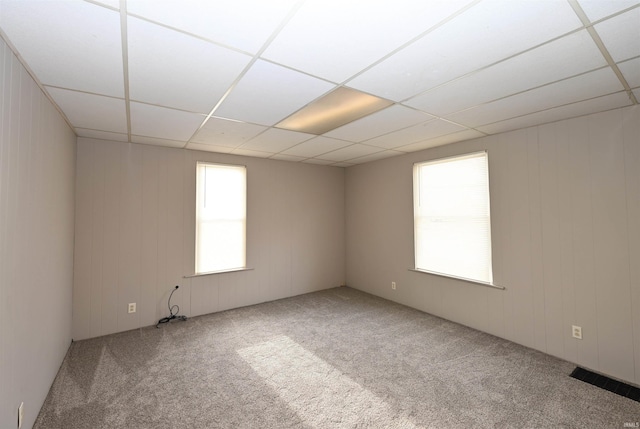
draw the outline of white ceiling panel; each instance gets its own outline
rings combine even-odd
[[[623,75],[630,86],[632,88],[640,86],[640,57],[634,59],[623,62],[618,64],[618,66]]]
[[[354,142],[360,142],[407,127],[420,123],[432,118],[431,116],[411,108],[399,105],[394,105],[385,109],[350,123],[324,134],[325,136]]]
[[[324,160],[315,158],[311,158],[303,161],[302,160],[303,163],[319,165],[329,165],[335,163],[332,161]]]
[[[591,22],[594,22],[640,3],[638,0],[577,0]]]
[[[122,50],[120,24],[120,16],[118,12],[82,1],[50,0],[52,1],[1,1],[0,26],[41,82],[48,85],[119,97],[124,96]]]
[[[627,106],[631,104],[626,92],[621,92],[612,94],[559,107],[499,122],[484,126],[478,127],[478,130],[490,134],[504,132],[542,124],[604,111]]]
[[[227,147],[196,143],[189,143],[186,147],[187,149],[194,150],[219,153],[229,153],[235,148],[231,147]]]
[[[439,136],[456,132],[464,129],[464,127],[442,120],[438,119],[426,122],[385,135],[367,141],[366,144],[383,148],[392,149],[412,143]]]
[[[313,135],[297,132],[272,128],[252,139],[240,147],[243,149],[257,150],[275,153],[282,151],[314,137]]]
[[[350,159],[349,162],[355,164],[360,164],[374,161],[404,154],[405,153],[401,152],[390,150],[386,150],[361,157]]]
[[[472,128],[543,110],[557,106],[576,102],[616,92],[623,89],[622,85],[610,68],[605,68],[546,86],[479,106],[454,114],[447,116],[448,119]]]
[[[287,161],[295,162],[299,162],[305,159],[304,157],[299,157],[291,155],[281,154],[278,154],[271,156],[270,159],[280,160]]]
[[[433,89],[406,102],[407,104],[435,115],[441,116],[529,89],[607,65],[606,61],[586,30],[583,30],[510,59]]]
[[[253,157],[263,158],[267,158],[273,155],[273,153],[271,152],[265,152],[247,149],[237,148],[230,152],[235,155],[239,155]]]
[[[252,58],[249,56],[136,18],[128,18],[129,76],[130,98],[134,100],[200,113],[209,113]]]
[[[361,144],[355,144],[330,152],[323,154],[318,156],[318,158],[337,162],[347,161],[347,160],[377,153],[383,150],[379,148]]]
[[[640,100],[640,89],[636,89],[632,91],[634,95],[636,98],[636,100]]]
[[[168,147],[175,147],[180,148],[184,147],[185,143],[184,141],[178,141],[151,137],[132,135],[130,140],[135,143],[150,145]]]
[[[423,0],[412,0],[382,1],[360,0],[341,1],[337,0],[308,0],[304,4],[265,52],[263,57],[338,83],[343,81],[459,10],[472,0],[433,1],[428,3]]]
[[[284,19],[295,4],[297,0],[218,0],[214,1],[208,0],[127,0],[127,7],[128,12],[201,37],[254,54],[259,50]]]
[[[595,29],[601,38],[615,62],[623,61],[640,55],[640,8],[636,8],[630,11],[602,22],[594,26]]]
[[[136,135],[185,142],[189,140],[204,120],[206,116],[198,114],[132,102],[131,104],[131,132]]]
[[[236,147],[246,142],[267,129],[267,127],[219,118],[211,117],[204,126],[198,132],[192,140],[192,142],[228,147]]]
[[[397,151],[408,152],[413,152],[443,145],[455,142],[463,141],[482,137],[486,135],[478,131],[466,129],[466,130],[433,138],[396,148]]]
[[[397,101],[406,99],[426,90],[535,46],[581,26],[581,22],[565,0],[532,1],[488,0],[476,5],[455,19],[440,27],[406,48],[349,82],[349,86]]]
[[[80,137],[92,138],[104,140],[124,142],[128,142],[128,135],[126,134],[117,133],[80,128],[76,127],[75,130],[76,134]]]
[[[331,89],[335,86],[327,82],[259,59],[245,75],[217,110],[215,115],[247,122],[265,125],[273,125]]]
[[[305,157],[313,157],[342,148],[352,145],[351,143],[340,140],[319,136],[301,143],[284,151],[283,154]]]
[[[126,109],[124,100],[116,98],[102,96],[57,88],[47,88],[47,90],[56,103],[63,111],[73,126],[83,128],[120,133],[127,133]]]

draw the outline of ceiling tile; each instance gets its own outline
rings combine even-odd
[[[259,50],[284,19],[295,4],[297,0],[219,0],[215,1],[205,0],[156,0],[152,1],[144,0],[127,0],[127,8],[128,12],[201,37],[254,54]]]
[[[75,130],[76,134],[80,137],[93,138],[103,140],[126,142],[130,141],[127,134],[123,134],[96,130],[91,129],[77,128],[76,126]]]
[[[283,154],[305,157],[313,157],[351,145],[351,143],[343,141],[320,136],[301,143],[284,151]]]
[[[632,105],[625,91],[618,93],[612,94],[555,108],[484,126],[478,127],[480,131],[491,134],[509,131],[580,116],[627,106]]]
[[[154,106],[133,102],[130,103],[131,121],[131,132],[136,135],[159,138],[184,142],[188,141],[204,120],[206,116],[198,114]]]
[[[420,0],[398,0],[391,2],[364,0],[337,1],[317,0],[308,0],[279,34],[266,50],[263,57],[305,72],[339,83],[345,80],[398,47],[425,31],[471,2],[471,0],[439,1],[426,3]]]
[[[248,149],[237,148],[232,151],[232,154],[253,157],[263,158],[267,158],[273,155],[273,153],[271,152],[265,152],[252,150]]]
[[[216,111],[216,115],[242,121],[272,126],[318,97],[335,87],[327,82],[259,59],[249,70]]]
[[[83,128],[120,133],[127,133],[127,127],[125,103],[122,99],[114,98],[56,88],[47,87],[47,90],[56,103],[63,111],[73,126]]]
[[[345,125],[334,130],[324,134],[325,136],[354,142],[360,142],[413,125],[420,123],[432,118],[431,116],[407,107],[399,105],[394,105],[383,110]]]
[[[636,98],[636,100],[640,100],[640,88],[638,89],[636,89],[632,91],[633,93]]]
[[[391,150],[386,150],[379,152],[373,154],[360,157],[349,160],[350,163],[356,164],[360,164],[388,158],[395,156],[402,155],[405,153]]]
[[[130,96],[132,100],[200,113],[209,113],[249,62],[251,57],[191,36],[134,18],[128,18],[129,76]]]
[[[396,101],[404,100],[419,93],[552,39],[581,26],[581,22],[565,0],[534,1],[490,0],[479,3],[462,14],[349,82],[349,86]]]
[[[640,57],[617,64],[620,70],[630,86],[632,88],[640,86]]]
[[[587,32],[583,30],[537,48],[500,63],[433,89],[406,102],[407,104],[435,115],[441,116],[513,94],[522,91],[607,65],[606,61]]]
[[[578,2],[592,23],[593,22],[611,15],[640,3],[638,0],[609,0],[605,1],[601,0],[578,0]]]
[[[601,38],[615,62],[619,62],[633,57],[640,56],[640,7],[593,26]]]
[[[339,162],[331,164],[331,166],[343,168],[347,168],[352,166],[356,164],[354,164],[349,162]]]
[[[131,135],[131,142],[136,143],[156,146],[171,147],[182,148],[186,145],[184,141],[179,141],[157,138],[143,136]]]
[[[404,146],[396,148],[397,151],[408,152],[412,152],[422,150],[447,144],[457,142],[483,137],[485,134],[475,130],[466,129],[466,130],[457,132],[434,138],[414,143]]]
[[[194,150],[219,153],[229,153],[235,148],[229,147],[217,146],[213,145],[196,143],[188,143],[186,147],[187,149]]]
[[[366,144],[383,148],[391,149],[427,139],[432,138],[462,130],[465,128],[444,120],[437,119],[429,121],[398,131],[367,141]]]
[[[124,97],[123,71],[120,23],[120,16],[118,12],[86,2],[76,1],[53,0],[53,1],[1,1],[0,26],[41,82],[48,85],[119,97]]]
[[[219,118],[211,117],[204,126],[198,132],[192,140],[192,142],[208,144],[227,147],[236,147],[246,142],[267,129],[267,127]]]
[[[526,92],[472,108],[446,117],[450,120],[473,128],[483,125],[571,103],[616,92],[623,89],[621,83],[610,68],[605,68]]]
[[[355,158],[373,154],[382,151],[382,149],[374,147],[361,144],[353,144],[353,145],[320,155],[318,158],[337,162],[346,161]]]
[[[324,160],[315,158],[311,158],[303,161],[302,160],[303,163],[321,165],[326,165],[333,164],[333,161]]]
[[[271,156],[270,159],[280,160],[287,161],[295,162],[299,162],[305,159],[304,157],[299,157],[291,155],[281,154],[278,154]]]
[[[241,148],[246,149],[275,153],[280,152],[306,140],[308,140],[314,136],[309,134],[273,128],[271,128],[244,144]]]

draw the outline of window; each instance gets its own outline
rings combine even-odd
[[[490,208],[487,152],[483,152],[414,164],[414,216],[415,268],[419,270],[491,284],[493,283],[491,253]]]
[[[198,162],[197,167],[196,194],[196,236],[195,269],[195,274],[244,268],[246,263],[246,170],[244,166],[223,165]]]

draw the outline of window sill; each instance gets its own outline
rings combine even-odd
[[[501,290],[506,290],[506,287],[496,285],[491,283],[461,277],[425,270],[414,268],[409,268],[409,271],[413,271],[415,272],[438,276],[462,281],[483,286],[489,287]]]
[[[206,276],[220,274],[235,272],[253,270],[253,268],[243,267],[241,268],[235,268],[226,270],[214,271],[210,272],[198,273],[183,276],[183,278],[190,278]]]

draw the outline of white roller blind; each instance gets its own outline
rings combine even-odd
[[[204,273],[245,267],[246,261],[246,168],[242,166],[197,163],[196,234],[196,273]]]
[[[415,258],[416,269],[429,271],[488,283],[492,283],[490,207],[487,152],[482,152],[455,157],[415,164],[414,169],[414,212]]]

